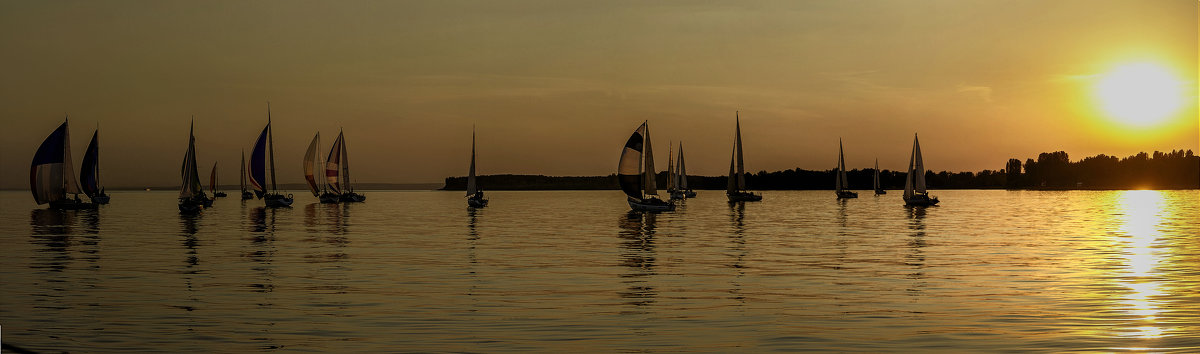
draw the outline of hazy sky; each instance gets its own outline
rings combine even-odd
[[[908,162],[913,132],[920,133],[926,166],[934,170],[1000,169],[1009,157],[1028,158],[1045,151],[1066,150],[1075,159],[1100,153],[1124,156],[1143,150],[1197,149],[1197,1],[962,1],[436,1],[0,1],[0,116],[4,137],[0,144],[0,188],[27,188],[29,163],[39,143],[70,113],[76,164],[97,122],[101,125],[102,178],[109,187],[179,184],[178,171],[186,148],[189,117],[195,115],[198,157],[203,171],[219,160],[223,182],[236,183],[239,149],[249,149],[266,120],[266,101],[271,100],[280,181],[302,182],[300,159],[313,134],[320,130],[325,149],[344,128],[355,178],[362,182],[439,182],[445,177],[466,175],[472,124],[478,128],[480,174],[604,175],[614,173],[624,141],[641,122],[648,119],[662,170],[669,141],[684,141],[690,174],[721,175],[727,171],[736,109],[741,111],[747,170],[831,169],[837,161],[837,138],[844,139],[848,167],[900,169]],[[1127,62],[1154,62],[1183,80],[1186,103],[1163,123],[1146,129],[1120,125],[1100,111],[1091,93],[1098,77]]]

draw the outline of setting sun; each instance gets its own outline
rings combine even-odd
[[[1126,125],[1140,127],[1150,127],[1162,122],[1182,106],[1182,83],[1174,75],[1164,68],[1156,64],[1143,62],[1121,65],[1103,76],[1095,86],[1096,98],[1103,111],[1113,118]]]

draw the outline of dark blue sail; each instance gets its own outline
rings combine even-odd
[[[83,192],[90,197],[94,197],[99,193],[98,166],[98,131],[96,131],[90,141],[85,152],[80,173],[80,181],[82,185]]]
[[[30,188],[38,204],[42,204],[55,200],[63,198],[63,188],[60,173],[56,178],[52,177],[51,168],[55,164],[62,165],[64,161],[64,142],[67,132],[67,124],[65,121],[45,139],[36,152],[31,164],[30,177]]]
[[[267,140],[269,125],[263,129],[253,148],[250,161],[250,181],[258,198],[262,198],[265,194],[265,179],[266,175],[265,171]]]

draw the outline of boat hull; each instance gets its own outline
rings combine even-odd
[[[746,201],[754,202],[762,200],[762,195],[756,194],[749,192],[736,192],[734,193],[727,193],[727,195],[729,202],[748,202]]]
[[[49,208],[59,210],[76,210],[93,209],[97,208],[97,204],[79,201],[68,199],[64,200],[58,201],[53,201],[49,202]]]
[[[837,198],[842,199],[856,198],[858,197],[858,193],[850,191],[836,191]]]
[[[179,202],[178,207],[180,214],[197,214],[202,212],[204,208],[204,201],[199,199],[191,198],[186,199],[180,199]]]
[[[468,198],[467,200],[469,207],[478,208],[486,207],[488,204],[488,199],[476,198]]]
[[[331,204],[338,203],[342,197],[340,195],[332,193],[324,193],[318,196],[320,203]]]
[[[687,197],[685,192],[683,191],[674,191],[670,192],[670,198],[674,200],[686,199]]]
[[[110,196],[106,194],[99,194],[91,198],[92,204],[101,205],[108,204],[110,201]]]
[[[904,197],[904,199],[906,206],[933,206],[939,203],[938,197],[931,197],[927,195],[915,195],[910,197],[908,196]]]
[[[339,199],[339,201],[344,202],[364,202],[366,198],[364,195],[359,194],[352,192],[348,192],[342,194]]]
[[[245,191],[241,193],[241,199],[244,200],[252,199],[254,198],[254,194],[253,192]]]
[[[223,197],[227,197],[227,194],[224,192],[215,192],[214,194],[214,198]]]
[[[266,194],[263,199],[266,207],[290,207],[294,200],[290,194],[286,196],[279,194]]]
[[[876,191],[875,189],[875,194],[878,195],[883,195],[887,194],[886,190],[878,189]]]
[[[650,212],[675,211],[675,204],[654,198],[643,199],[639,200],[631,197],[627,199],[632,210],[637,211]]]
[[[696,197],[697,193],[691,190],[688,190],[684,192],[685,199],[686,198],[692,198]]]

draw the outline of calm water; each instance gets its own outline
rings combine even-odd
[[[944,206],[922,209],[903,208],[899,193],[839,202],[831,192],[765,192],[765,201],[730,207],[720,191],[705,191],[675,212],[652,215],[629,214],[621,192],[489,192],[491,207],[469,212],[460,192],[370,192],[367,204],[320,205],[304,194],[293,209],[263,210],[260,203],[224,198],[200,217],[180,217],[172,192],[113,192],[113,204],[96,211],[56,212],[35,208],[27,192],[0,192],[0,318],[4,342],[36,350],[266,351],[279,349],[319,351],[668,351],[821,350],[860,351],[997,350],[1200,351],[1200,193],[1192,191],[1013,192],[1001,191],[939,191]]]

